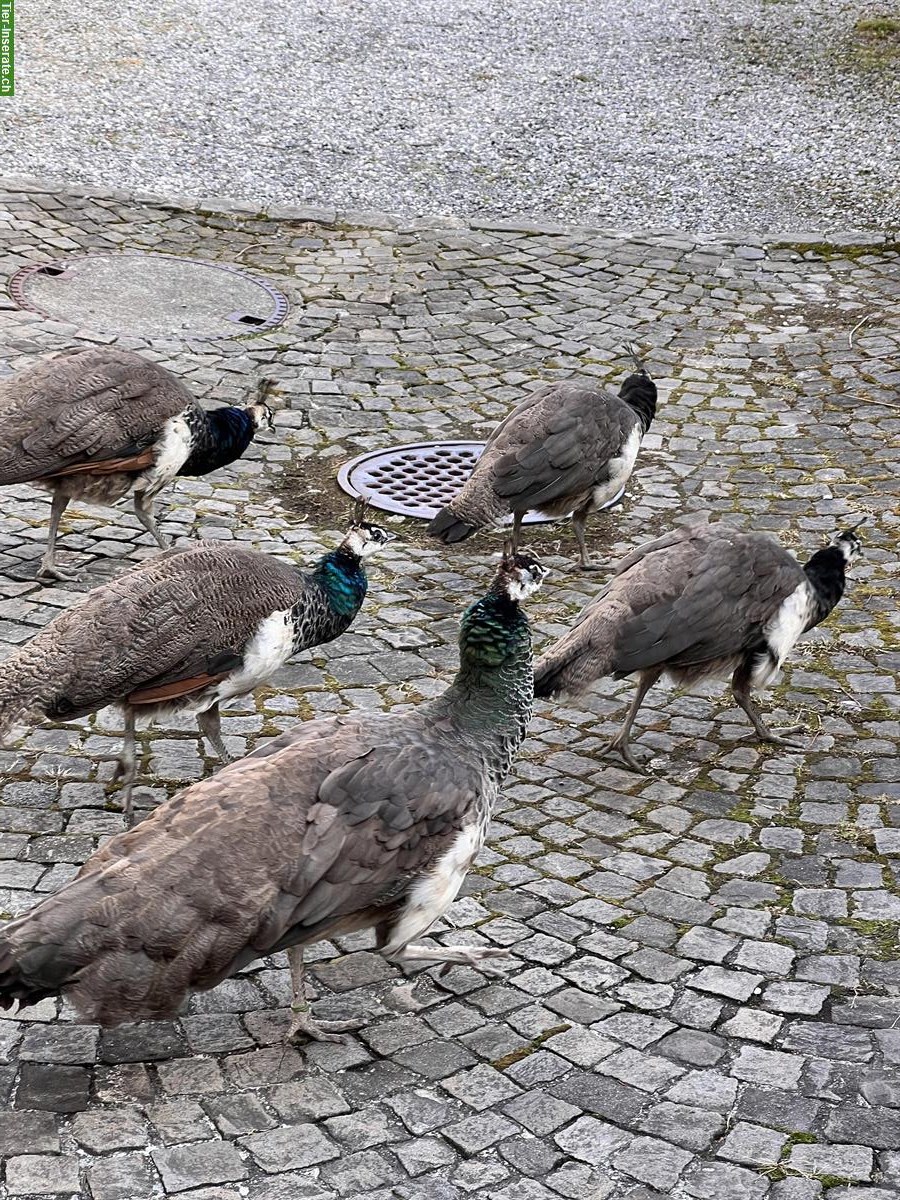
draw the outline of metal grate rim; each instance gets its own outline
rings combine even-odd
[[[400,515],[429,521],[458,493],[484,449],[484,443],[468,441],[427,441],[396,446],[390,449],[368,452],[343,465],[338,471],[338,484],[344,492],[355,498],[365,497],[375,509]],[[532,511],[524,516],[524,524],[546,523],[555,519]]]

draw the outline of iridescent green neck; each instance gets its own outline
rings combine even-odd
[[[339,548],[322,557],[318,562],[313,573],[315,578],[327,595],[332,609],[341,617],[352,618],[360,609],[367,591],[367,578],[360,558]]]
[[[470,606],[463,615],[460,633],[460,667],[452,684],[443,697],[454,709],[455,719],[467,727],[493,728],[520,741],[531,714],[533,691],[533,672],[530,628],[523,610],[503,592],[492,592]]]

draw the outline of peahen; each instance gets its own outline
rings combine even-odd
[[[298,651],[333,640],[348,628],[362,605],[368,587],[363,559],[395,536],[358,517],[337,549],[321,557],[310,573],[241,545],[206,541],[162,554],[88,593],[82,601],[52,621],[3,663],[0,675],[0,738],[18,725],[44,719],[73,720],[113,703],[124,707],[126,744],[117,769],[123,777],[126,818],[131,821],[131,796],[136,772],[135,717],[157,720],[175,712],[196,714],[200,728],[221,758],[229,761],[220,730],[219,703],[254,690]]]
[[[612,580],[581,614],[575,626],[541,656],[535,667],[535,692],[538,697],[585,693],[600,678],[637,675],[638,689],[621,728],[600,753],[617,750],[632,769],[642,771],[629,749],[630,728],[648,690],[664,673],[682,686],[710,679],[730,679],[733,697],[749,718],[760,741],[791,745],[785,735],[798,732],[799,726],[777,733],[768,728],[751,698],[751,690],[770,685],[801,635],[824,620],[843,596],[847,569],[863,552],[854,528],[834,535],[831,544],[817,551],[803,566],[772,538],[760,533],[744,533],[726,524],[694,520],[635,550],[620,563]]]
[[[456,543],[513,515],[513,548],[517,547],[522,517],[531,509],[557,518],[572,513],[572,527],[579,545],[581,569],[594,570],[585,544],[585,522],[590,513],[609,507],[621,498],[636,461],[641,442],[656,414],[657,390],[634,347],[628,346],[636,370],[624,380],[618,396],[592,383],[555,383],[542,385],[513,410],[493,432],[460,493],[428,524],[427,533],[445,543]]]
[[[177,476],[203,476],[241,457],[261,427],[272,428],[274,414],[264,401],[269,381],[261,383],[256,403],[205,411],[175,376],[159,365],[131,351],[95,347],[65,352],[0,382],[0,485],[31,483],[50,489],[52,497],[48,542],[37,574],[44,579],[70,578],[55,563],[55,545],[61,518],[71,498],[109,505],[131,494],[135,516],[164,549],[166,544],[152,512],[156,495]]]
[[[528,554],[504,558],[488,592],[464,612],[459,639],[460,667],[451,685],[439,697],[400,714],[355,713],[302,723],[252,755],[172,797],[132,831],[117,835],[89,859],[76,879],[0,932],[0,1007],[63,993],[85,1019],[106,1024],[173,1017],[190,992],[213,987],[250,962],[287,948],[295,990],[290,1034],[328,1039],[335,1031],[312,1020],[304,988],[303,946],[352,931],[375,927],[378,947],[390,960],[472,964],[508,952],[499,948],[418,943],[453,901],[484,840],[498,791],[525,734],[532,708],[533,682],[530,625],[519,603],[539,587],[545,569]]]

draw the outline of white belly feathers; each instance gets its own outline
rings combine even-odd
[[[189,426],[184,414],[178,414],[167,421],[156,444],[156,451],[153,465],[134,481],[134,492],[149,492],[152,496],[175,477],[190,455],[192,447],[192,440]]]
[[[423,936],[446,911],[455,899],[466,875],[484,842],[487,829],[487,822],[477,821],[463,828],[457,838],[428,874],[419,879],[410,889],[403,911],[391,930],[389,941],[383,948],[383,953],[389,955],[398,951],[413,939]]]
[[[815,614],[815,597],[809,583],[804,580],[783,602],[776,613],[763,628],[763,635],[771,651],[771,657],[763,658],[754,670],[752,682],[754,687],[764,687],[775,678],[784,661]]]
[[[216,700],[221,701],[248,693],[264,682],[291,657],[293,652],[294,630],[291,609],[275,611],[260,623],[244,653],[242,667],[222,681],[216,688]]]
[[[621,498],[635,465],[642,439],[642,429],[638,422],[628,436],[618,456],[609,460],[609,478],[604,484],[596,486],[593,490],[593,505],[595,509],[601,509],[611,505]]]

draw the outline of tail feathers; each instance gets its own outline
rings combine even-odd
[[[565,660],[555,659],[546,655],[535,664],[534,679],[534,695],[538,698],[554,698],[568,690],[567,678],[569,663]]]
[[[45,714],[40,697],[32,690],[19,684],[14,678],[7,678],[0,686],[0,744],[11,735],[15,735],[41,720]],[[4,672],[4,665],[0,663],[0,672]]]
[[[534,695],[539,698],[554,698],[562,695],[577,696],[585,694],[596,681],[612,672],[611,654],[606,648],[592,641],[580,638],[578,627],[541,657],[535,665],[535,680]]]
[[[247,922],[226,922],[186,900],[174,889],[137,888],[132,872],[122,869],[128,860],[118,860],[107,868],[90,870],[0,931],[0,1009],[9,1008],[15,1000],[27,1005],[62,992],[83,1019],[109,1027],[128,1021],[174,1018],[191,990],[211,988],[232,972],[238,955],[247,947]]]
[[[450,507],[446,507],[429,523],[426,532],[431,536],[436,538],[445,544],[450,544],[463,541],[479,530],[480,526],[464,519],[456,514]]]

